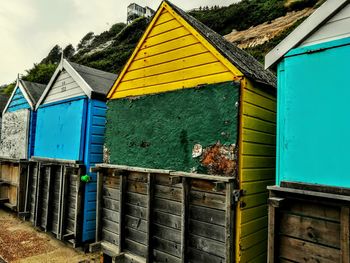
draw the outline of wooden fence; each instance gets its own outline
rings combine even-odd
[[[96,243],[91,245],[91,251],[102,250],[104,254],[113,258],[114,262],[166,262],[170,263],[187,262],[215,263],[220,262],[234,262],[234,240],[235,234],[234,227],[235,223],[234,216],[235,207],[234,188],[235,178],[193,174],[188,173],[100,164],[93,170],[98,173],[97,200],[97,224]]]
[[[80,177],[85,171],[84,166],[72,161],[44,159],[35,158],[31,160],[32,165],[29,166],[29,176],[28,185],[26,193],[25,211],[23,214],[34,226],[42,228],[46,232],[51,232],[60,240],[68,240],[72,242],[74,246],[79,245],[81,236],[81,215],[82,211],[81,207],[82,201],[82,185],[80,181]]]
[[[31,163],[25,160],[10,159],[0,158],[0,203],[13,210],[19,213],[24,212],[25,202],[25,194],[21,194],[26,192],[27,183],[28,175],[28,168]]]
[[[268,263],[285,262],[310,262],[329,263],[333,262],[350,263],[349,219],[350,197],[350,190],[330,187],[316,186],[294,183],[282,183],[280,187],[269,187],[270,192],[269,207],[269,228]]]

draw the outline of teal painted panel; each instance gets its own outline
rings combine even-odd
[[[30,106],[19,87],[17,87],[15,92],[7,109],[7,112],[12,112],[23,109],[30,109]]]
[[[84,131],[83,127],[86,117],[86,107],[85,105],[86,99],[77,99],[79,100],[69,101],[42,107],[39,108],[37,112],[37,129],[36,133],[34,155],[39,157],[54,158],[72,160],[82,160],[82,151],[84,140]]]
[[[350,156],[349,152],[350,146],[350,86],[349,82],[350,54],[350,45],[339,45],[329,49],[329,42],[323,46],[316,45],[313,50],[308,49],[307,53],[290,53],[298,55],[286,57],[279,67],[278,122],[278,139],[277,184],[281,181],[288,181],[344,187],[350,187],[350,174],[349,170]]]

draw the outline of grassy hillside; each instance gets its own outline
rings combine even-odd
[[[78,44],[75,51],[73,46],[69,45],[63,49],[56,45],[40,63],[34,64],[33,68],[27,70],[24,79],[30,81],[44,84],[48,83],[60,59],[62,50],[68,60],[88,66],[114,73],[119,73],[136,46],[139,40],[147,26],[149,20],[145,18],[139,18],[131,24],[127,26],[121,22],[114,25],[108,30],[96,36],[93,32],[87,33]],[[201,7],[189,13],[214,30],[223,35],[230,33],[233,29],[238,30],[244,30],[262,23],[267,22],[284,15],[289,11],[299,10],[316,4],[318,0],[242,0],[241,2],[225,7]],[[289,29],[284,32],[267,43],[247,50],[249,52],[259,60],[262,61],[265,54],[276,45],[289,33],[291,29]],[[10,93],[14,87],[14,82],[3,89],[5,93]]]

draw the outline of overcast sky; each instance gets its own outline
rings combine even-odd
[[[92,31],[97,34],[105,30],[109,29],[112,24],[119,22],[125,22],[127,6],[131,3],[135,2],[143,6],[147,5],[156,10],[162,0],[12,0],[8,1],[2,0],[0,7],[0,85],[8,83],[16,79],[17,73],[23,74],[24,72],[45,57],[54,45],[59,44],[62,48],[71,42],[75,47],[83,36],[90,31]],[[189,10],[196,7],[217,5],[224,6],[239,0],[173,0],[172,2],[185,10]]]

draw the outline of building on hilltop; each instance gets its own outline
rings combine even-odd
[[[127,24],[131,23],[134,20],[139,17],[151,17],[155,12],[155,11],[147,6],[145,7],[143,7],[135,3],[133,3],[129,5],[127,9]]]

